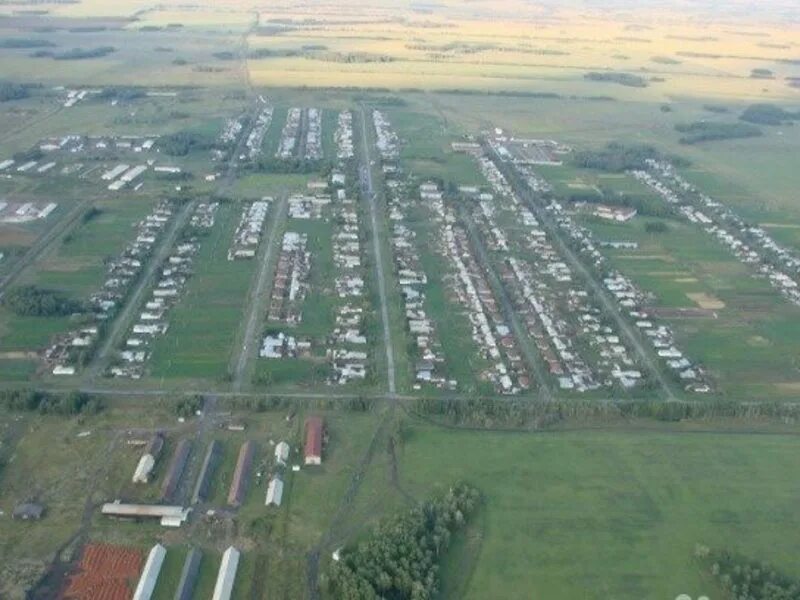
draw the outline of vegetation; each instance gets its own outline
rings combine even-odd
[[[202,396],[198,395],[193,395],[193,396],[179,400],[175,408],[176,413],[179,417],[188,418],[193,417],[198,411],[202,409],[204,402]]]
[[[751,78],[762,79],[771,79],[774,77],[774,73],[770,70],[765,68],[755,68],[751,70]]]
[[[700,121],[687,124],[679,124],[675,126],[676,131],[685,134],[679,139],[680,143],[690,145],[708,141],[757,137],[764,134],[757,126],[745,123],[723,123]]]
[[[74,391],[64,394],[53,394],[36,390],[11,390],[0,392],[0,406],[13,411],[36,412],[43,414],[53,414],[65,416],[70,416],[82,414],[97,414],[102,408],[102,404],[99,398],[82,392]]]
[[[790,112],[776,105],[763,103],[764,104],[755,104],[748,107],[744,110],[740,117],[741,120],[756,124],[777,126],[791,120],[800,119],[800,111],[796,112]]]
[[[625,86],[643,88],[649,86],[646,79],[638,75],[622,72],[604,72],[592,71],[584,75],[585,79],[592,81],[616,83]]]
[[[669,227],[665,222],[661,221],[656,221],[652,222],[647,222],[645,225],[645,231],[648,233],[664,233],[668,231]]]
[[[790,576],[775,569],[766,563],[749,559],[727,551],[713,550],[703,547],[697,547],[696,554],[708,571],[731,597],[737,600],[791,600],[800,597],[800,578]]]
[[[159,148],[166,154],[172,156],[185,156],[195,150],[201,150],[210,148],[212,144],[211,140],[199,133],[188,131],[182,131],[164,136],[159,139]]]
[[[34,285],[27,285],[11,289],[3,300],[3,305],[16,314],[22,316],[66,316],[83,310],[83,304],[67,297],[59,291],[40,288]]]
[[[29,87],[24,85],[14,83],[5,81],[0,81],[0,102],[3,102],[12,100],[23,99],[29,96]]]
[[[54,47],[55,44],[47,40],[36,38],[9,38],[0,40],[0,48],[11,49],[24,49],[48,47]]]
[[[116,48],[109,46],[103,46],[94,48],[75,48],[62,52],[57,53],[52,51],[41,50],[30,55],[35,58],[52,58],[55,60],[80,60],[97,58],[101,58],[116,51]]]
[[[368,538],[352,548],[344,548],[340,560],[331,565],[331,588],[335,597],[347,598],[355,600],[381,598],[420,600],[436,597],[440,587],[439,562],[447,549],[453,534],[463,527],[480,502],[479,491],[465,484],[459,484],[452,487],[444,496],[425,503],[403,515],[382,523]]]
[[[646,161],[650,159],[659,160],[667,158],[651,145],[626,145],[621,143],[613,142],[600,151],[580,151],[575,153],[573,160],[576,166],[612,172],[620,172],[631,169],[641,169],[646,167]],[[685,164],[683,160],[672,157],[668,157],[674,162]]]

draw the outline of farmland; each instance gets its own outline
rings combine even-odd
[[[756,10],[743,0],[730,1],[723,15],[713,3],[545,2],[338,3],[165,3],[80,1],[0,4],[0,598],[130,598],[150,555],[159,569],[151,598],[174,598],[185,566],[196,567],[193,598],[207,598],[230,577],[230,598],[320,599],[412,596],[411,587],[434,598],[734,598],[730,582],[721,573],[798,581],[798,394],[800,390],[800,179],[800,70],[796,2],[773,0]]]

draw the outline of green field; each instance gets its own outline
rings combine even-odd
[[[219,206],[215,225],[210,235],[202,240],[200,249],[194,260],[194,272],[180,301],[169,315],[170,326],[166,335],[157,339],[153,346],[153,355],[151,361],[151,376],[155,378],[183,378],[191,380],[204,379],[220,382],[227,374],[234,341],[242,314],[254,267],[254,261],[228,261],[227,256],[233,234],[241,215],[241,207],[233,203]]]

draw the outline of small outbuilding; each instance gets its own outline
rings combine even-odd
[[[267,492],[265,505],[279,507],[281,504],[284,484],[281,478],[276,475],[270,480]]]
[[[17,505],[12,512],[12,518],[19,520],[40,520],[44,513],[44,507],[36,503],[28,502]]]
[[[281,441],[276,445],[275,450],[275,459],[278,464],[285,466],[289,456],[290,448],[287,442]]]

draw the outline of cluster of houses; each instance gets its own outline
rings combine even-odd
[[[485,274],[475,258],[466,231],[457,222],[455,211],[444,203],[441,193],[435,194],[431,192],[422,197],[429,206],[439,227],[437,237],[440,251],[452,267],[453,272],[448,278],[455,296],[466,309],[472,332],[472,338],[478,346],[481,354],[489,363],[489,368],[482,374],[483,378],[491,382],[500,393],[507,394],[518,393],[530,387],[531,379],[520,353],[514,335],[502,316],[499,304],[488,282]]]
[[[372,114],[374,127],[376,132],[376,145],[383,160],[396,160],[399,156],[399,139],[388,118],[384,113],[378,110],[373,110]]]
[[[228,260],[251,259],[256,256],[268,210],[272,201],[271,197],[265,197],[261,200],[253,202],[243,210],[240,221],[235,231],[231,245],[228,251]]]
[[[652,160],[648,161],[648,169],[633,171],[632,175],[653,189],[689,221],[698,225],[708,234],[714,237],[742,263],[753,266],[759,274],[767,279],[773,287],[794,304],[800,305],[800,256],[779,244],[761,227],[749,225],[728,207],[712,199],[683,178],[669,162]]]
[[[311,342],[306,339],[298,339],[294,335],[282,332],[268,332],[263,339],[259,353],[260,357],[270,359],[293,358],[306,358],[311,356]]]
[[[340,161],[352,159],[354,155],[353,130],[353,116],[351,111],[342,111],[338,114],[337,121],[337,128],[334,135],[335,142],[337,146],[337,157]]]
[[[308,290],[308,279],[311,263],[311,254],[307,247],[307,235],[302,233],[287,231],[283,236],[280,253],[273,282],[271,298],[267,316],[267,320],[274,323],[283,323],[289,325],[297,325],[302,319],[301,304]]]
[[[476,153],[480,170],[490,183],[494,194],[480,194],[476,219],[485,237],[490,240],[488,245],[505,256],[501,274],[508,287],[514,291],[518,311],[551,376],[555,377],[560,389],[584,392],[615,383],[624,388],[632,388],[642,381],[643,375],[619,334],[602,316],[601,309],[574,277],[571,269],[557,250],[538,220],[528,208],[523,205],[495,163],[481,153]],[[501,208],[508,213],[507,217],[521,228],[522,238],[511,243],[495,221],[495,211]],[[525,259],[516,252],[512,255],[510,249],[525,249]]]
[[[335,316],[335,325],[329,340],[327,355],[332,367],[331,382],[342,385],[354,380],[362,380],[366,377],[368,356],[366,350],[367,339],[363,331],[364,312],[362,307],[365,283],[362,272],[360,229],[358,206],[355,200],[347,197],[344,189],[340,187],[337,191],[333,212],[335,227],[333,235],[333,256],[336,269],[335,288],[338,297],[346,302],[337,306]],[[337,185],[343,186],[345,182],[344,175],[335,172],[331,177],[336,179]]]
[[[288,214],[290,218],[302,220],[312,220],[321,218],[323,209],[331,203],[331,198],[327,194],[317,193],[313,195],[304,195],[298,194],[291,196],[288,200]],[[308,186],[315,186],[315,182],[311,182]],[[322,183],[325,187],[320,187],[321,190],[326,188],[327,184]]]
[[[577,223],[563,206],[552,198],[544,207],[544,211],[569,241],[570,245],[577,249],[597,274],[623,314],[628,317],[652,344],[656,352],[685,384],[687,390],[701,392],[711,391],[703,369],[689,360],[675,346],[674,335],[669,325],[655,322],[655,316],[645,308],[647,297],[631,281],[609,267],[606,258],[600,249],[609,245],[597,243],[591,231]],[[584,310],[578,312],[582,321],[581,331],[592,334],[600,359],[599,365],[605,365],[607,374],[623,387],[630,387],[638,384],[643,378],[643,374],[632,362],[629,351],[625,350],[619,334],[600,321],[600,312],[591,307],[589,314]],[[549,184],[533,172],[529,165],[515,165],[533,191],[546,191],[550,189]],[[581,290],[570,289],[570,294],[575,297]],[[547,235],[540,229],[541,233],[529,237],[536,240],[536,235]]]
[[[293,107],[288,110],[286,121],[282,130],[278,148],[276,154],[276,158],[285,159],[289,159],[295,156],[297,148],[302,116],[302,109],[297,107]]]
[[[74,375],[81,358],[86,359],[99,340],[101,325],[108,321],[121,306],[133,285],[140,275],[159,237],[173,215],[173,207],[169,201],[161,201],[154,208],[137,226],[135,239],[129,242],[118,256],[107,263],[106,279],[100,291],[93,294],[89,300],[93,310],[92,319],[84,323],[78,329],[57,336],[43,354],[47,364],[52,366],[52,374],[57,375]]]
[[[115,377],[140,378],[144,372],[144,365],[150,354],[148,349],[152,341],[157,337],[165,334],[168,328],[167,313],[178,301],[187,281],[192,274],[193,260],[199,248],[199,240],[191,229],[198,230],[210,229],[214,224],[218,203],[198,203],[191,215],[189,225],[189,235],[180,239],[172,249],[170,255],[160,267],[159,277],[137,320],[133,326],[123,348],[118,352],[118,363],[110,366],[110,374]]]
[[[270,105],[261,110],[256,118],[255,122],[249,133],[245,142],[247,151],[247,156],[251,160],[258,158],[262,152],[264,137],[272,121],[273,109]]]
[[[225,122],[221,131],[217,139],[218,146],[228,146],[234,143],[242,132],[244,127],[244,125],[241,118],[228,118]]]
[[[414,371],[415,387],[420,388],[423,384],[454,389],[458,383],[454,380],[447,379],[444,374],[444,357],[436,328],[426,309],[426,292],[428,281],[427,276],[423,269],[415,240],[416,234],[406,223],[411,203],[406,186],[396,179],[386,179],[387,200],[391,230],[392,256],[396,274],[400,287],[408,332],[414,342]],[[423,202],[432,198],[441,199],[441,193],[435,183],[428,182],[421,185],[419,189],[420,196]]]
[[[322,137],[322,111],[317,108],[309,108],[306,112],[306,132],[304,152],[304,158],[308,160],[319,160],[323,158]]]

